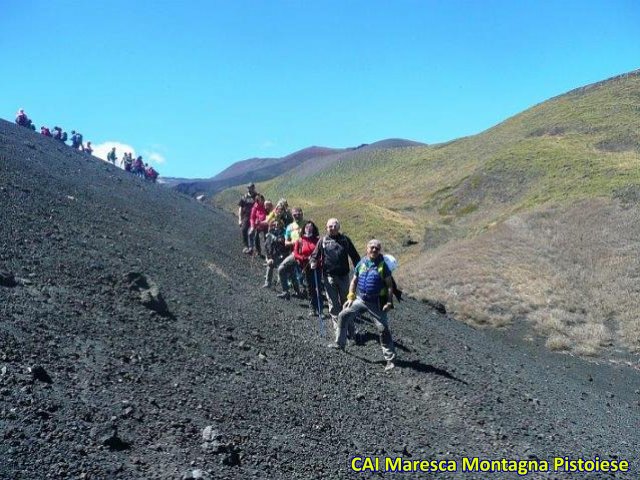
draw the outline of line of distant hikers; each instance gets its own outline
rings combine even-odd
[[[153,167],[143,162],[142,156],[139,156],[134,160],[131,152],[124,154],[120,164],[125,171],[130,172],[138,176],[149,180],[155,183],[159,174]],[[89,155],[93,155],[93,149],[90,141],[83,145],[83,137],[81,133],[72,130],[70,139],[72,148],[83,152]],[[54,126],[52,130],[45,126],[41,126],[40,133],[45,136],[50,137],[65,144],[69,138],[66,131],[64,131],[58,126]],[[36,127],[32,120],[27,116],[23,109],[19,109],[16,115],[15,123],[20,126],[36,131]],[[107,160],[116,165],[117,158],[115,146],[107,155]]]
[[[368,313],[380,335],[380,342],[386,363],[385,371],[395,367],[396,352],[389,325],[387,313],[394,308],[393,298],[400,300],[402,293],[391,274],[397,266],[397,260],[390,255],[383,255],[381,241],[374,239],[368,240],[366,255],[361,258],[349,237],[340,232],[340,222],[335,218],[330,218],[326,224],[326,234],[321,237],[317,225],[311,220],[305,221],[301,207],[289,209],[286,199],[280,199],[275,205],[256,191],[255,186],[252,182],[238,203],[238,223],[241,228],[244,247],[243,253],[265,259],[266,270],[263,288],[272,288],[278,281],[282,290],[276,297],[290,301],[292,295],[309,300],[309,317],[318,317],[322,332],[324,323],[323,312],[325,298],[334,329],[334,341],[327,346],[344,351],[348,339],[356,343],[355,321],[358,316]],[[274,271],[278,272],[274,282]],[[353,266],[351,272],[349,258]]]

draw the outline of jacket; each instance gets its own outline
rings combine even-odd
[[[361,260],[355,247],[350,239],[346,235],[340,234],[337,237],[325,236],[318,242],[316,250],[312,254],[311,259],[312,263],[322,264],[324,273],[333,276],[339,276],[346,275],[350,272],[349,262],[350,257],[354,266]]]
[[[293,250],[294,257],[302,269],[306,267],[309,261],[311,255],[315,249],[319,239],[318,237],[308,237],[302,236],[295,242]]]

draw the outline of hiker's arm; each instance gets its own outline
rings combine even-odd
[[[239,206],[238,211],[238,224],[241,225],[242,223],[242,206]]]
[[[349,238],[348,240],[348,254],[352,261],[354,266],[360,261],[360,257],[353,243]]]
[[[389,276],[384,279],[386,280],[384,280],[388,290],[388,297],[387,295],[388,300],[386,304],[383,306],[383,311],[387,311],[394,308],[393,302],[394,284],[393,278],[391,274]]]
[[[349,308],[353,303],[356,298],[357,279],[357,275],[354,275],[349,286],[349,291],[347,295],[347,301],[344,303],[343,308]]]
[[[291,247],[292,249],[295,243],[296,242],[291,239],[291,232],[287,232],[289,233],[288,237],[286,231],[285,233],[285,237],[284,245],[287,247]]]

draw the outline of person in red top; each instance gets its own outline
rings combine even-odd
[[[293,255],[301,270],[305,274],[309,303],[309,316],[316,316],[322,314],[322,309],[320,293],[320,281],[319,277],[315,271],[309,268],[309,262],[311,255],[314,251],[319,240],[319,230],[313,221],[307,221],[303,228],[303,234],[293,245]]]
[[[259,235],[262,231],[263,238],[268,230],[268,224],[266,221],[267,213],[265,207],[265,198],[261,193],[256,196],[255,202],[251,210],[250,218],[249,241],[249,245],[250,253],[256,253],[261,256],[261,244]]]

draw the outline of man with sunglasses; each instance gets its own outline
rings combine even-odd
[[[354,276],[349,287],[349,292],[343,309],[338,316],[338,326],[335,342],[329,345],[330,347],[344,350],[349,326],[359,314],[367,313],[373,318],[374,323],[380,334],[380,341],[384,357],[386,361],[385,372],[395,367],[396,352],[388,322],[387,313],[393,306],[393,282],[392,275],[381,253],[381,241],[372,238],[367,245],[367,255],[361,259],[355,268]]]

